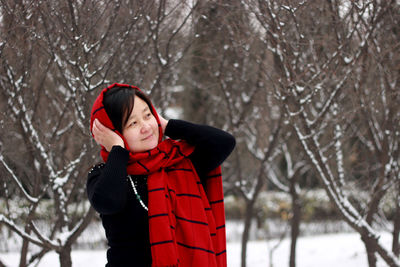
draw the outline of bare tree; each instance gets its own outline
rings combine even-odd
[[[0,211],[0,222],[22,238],[20,266],[33,266],[51,249],[59,254],[61,266],[71,266],[71,250],[74,243],[93,217],[94,213],[86,201],[85,182],[88,169],[98,158],[98,150],[93,143],[88,130],[89,113],[96,90],[114,81],[132,83],[146,89],[163,108],[168,107],[167,88],[173,85],[173,70],[191,44],[183,39],[185,26],[194,8],[191,1],[177,1],[171,4],[164,1],[126,1],[122,0],[88,1],[11,1],[3,0],[1,7],[1,28],[0,53],[1,121],[0,158],[2,185],[0,196],[6,200],[5,210]],[[28,258],[28,252],[33,243],[37,252]],[[15,209],[15,202],[20,202],[23,209]]]
[[[290,1],[186,1],[133,1],[123,0],[81,1],[65,0],[57,1],[1,0],[0,13],[0,109],[0,167],[1,179],[0,197],[5,199],[5,209],[0,211],[0,222],[22,238],[20,266],[33,266],[49,250],[59,253],[62,266],[71,266],[70,252],[75,241],[93,217],[93,212],[85,200],[84,183],[88,166],[99,160],[88,130],[89,111],[97,90],[114,81],[132,83],[148,91],[163,113],[173,101],[171,87],[184,84],[187,118],[227,129],[237,137],[237,148],[226,164],[226,191],[242,196],[246,204],[242,245],[242,266],[246,265],[247,242],[258,196],[269,182],[292,196],[292,244],[290,264],[294,267],[296,239],[299,233],[299,177],[310,165],[344,220],[359,233],[366,247],[370,266],[376,266],[376,255],[380,255],[389,266],[398,266],[400,221],[399,122],[398,92],[399,60],[399,4],[395,1]],[[393,234],[392,250],[385,249],[380,242],[377,229],[389,229]],[[395,203],[393,212],[385,213],[381,206],[385,200]],[[42,209],[46,206],[54,215],[44,219]],[[32,244],[37,252],[28,258]],[[15,207],[15,202],[21,202],[22,210]]]
[[[241,1],[209,1],[201,4],[195,14],[194,42],[191,52],[187,84],[185,113],[188,119],[210,124],[226,129],[233,133],[237,140],[237,147],[225,166],[226,175],[225,190],[241,197],[245,203],[244,226],[242,237],[242,249],[241,256],[242,266],[246,265],[247,244],[249,239],[251,225],[256,213],[256,202],[260,193],[266,186],[266,170],[273,161],[278,144],[283,118],[279,105],[273,96],[273,90],[268,90],[265,85],[265,74],[268,68],[266,51],[262,47],[258,34],[254,30],[246,8]]]
[[[5,35],[1,56],[1,83],[4,111],[2,120],[7,126],[1,141],[2,152],[0,158],[4,172],[15,185],[4,182],[6,202],[19,201],[26,208],[16,211],[12,204],[7,204],[7,210],[0,216],[0,220],[23,239],[20,261],[20,267],[33,263],[49,250],[57,251],[64,266],[71,266],[70,253],[72,244],[89,223],[94,212],[82,203],[76,203],[77,198],[84,193],[82,184],[83,166],[89,163],[83,158],[88,148],[88,144],[77,145],[70,141],[72,137],[81,135],[80,120],[76,120],[70,110],[74,98],[65,95],[63,91],[45,90],[51,78],[49,74],[54,59],[48,56],[49,50],[44,49],[43,34],[40,24],[42,22],[38,4],[21,1],[14,2],[10,1],[2,5],[4,16],[2,31]],[[42,224],[38,213],[48,198],[54,199],[49,211],[56,215],[49,225]],[[42,250],[27,260],[28,243],[38,245]]]
[[[399,266],[399,261],[393,252],[388,250],[380,243],[375,222],[380,221],[379,205],[392,186],[398,186],[398,138],[396,134],[398,122],[398,109],[391,101],[397,101],[398,95],[395,90],[398,78],[398,71],[395,66],[387,62],[388,54],[395,55],[399,48],[393,42],[394,35],[389,35],[392,42],[388,42],[380,33],[385,28],[396,28],[393,18],[398,19],[398,4],[394,1],[328,1],[323,3],[308,1],[297,2],[287,1],[277,2],[249,1],[249,6],[265,32],[265,47],[274,55],[275,73],[271,75],[271,81],[276,89],[276,96],[284,106],[285,112],[290,119],[290,124],[332,202],[343,216],[344,220],[360,234],[368,252],[368,259],[370,266],[376,266],[376,252],[390,266]],[[351,165],[351,156],[367,149],[371,155],[365,158],[359,157],[355,159],[357,164],[362,164],[370,170],[364,173],[365,181],[357,181]],[[364,200],[358,192],[368,192],[368,198]]]
[[[299,153],[299,150],[295,142],[290,142],[291,137],[292,135],[290,130],[288,130],[281,139],[285,141],[280,143],[280,147],[281,163],[268,166],[266,170],[268,176],[268,180],[277,189],[288,194],[291,199],[291,210],[289,218],[290,222],[290,235],[291,243],[290,247],[289,264],[290,267],[296,267],[296,249],[297,241],[300,235],[300,225],[302,217],[302,198],[304,198],[304,194],[301,189],[301,178],[305,176],[306,172],[309,171],[310,167],[308,163],[304,158],[303,153]]]

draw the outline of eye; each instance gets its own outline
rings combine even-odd
[[[138,123],[136,121],[132,121],[130,124],[130,126],[134,126]]]
[[[152,116],[152,113],[150,112],[146,114],[146,117],[149,118]]]

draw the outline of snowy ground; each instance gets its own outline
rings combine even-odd
[[[303,237],[299,239],[298,246],[297,267],[318,267],[322,266],[327,267],[341,267],[368,266],[364,248],[358,234],[353,233],[345,233],[341,234],[330,234],[324,235]],[[265,267],[270,266],[270,260],[269,256],[270,248],[276,244],[277,240],[272,240],[268,243],[265,241],[253,241],[249,242],[247,261],[249,267]],[[81,250],[72,252],[73,267],[105,266],[105,250],[89,251],[85,251]],[[289,240],[285,238],[273,254],[273,266],[276,267],[288,266],[289,250]],[[228,267],[240,267],[240,242],[228,242]],[[55,267],[59,266],[57,255],[54,253],[50,253],[43,258],[38,267]],[[17,266],[19,253],[0,254],[0,259],[9,267]],[[385,246],[390,247],[390,236],[383,233],[380,240]],[[378,267],[387,266],[380,260]]]

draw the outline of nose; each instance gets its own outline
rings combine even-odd
[[[144,122],[142,125],[141,129],[141,133],[143,134],[148,132],[150,130],[150,126],[149,123]]]

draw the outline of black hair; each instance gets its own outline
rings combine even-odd
[[[122,87],[116,86],[104,92],[103,102],[105,110],[116,130],[121,133],[125,126],[133,109],[135,96],[137,96],[146,102],[152,112],[152,105],[150,100],[142,91],[129,87]]]

